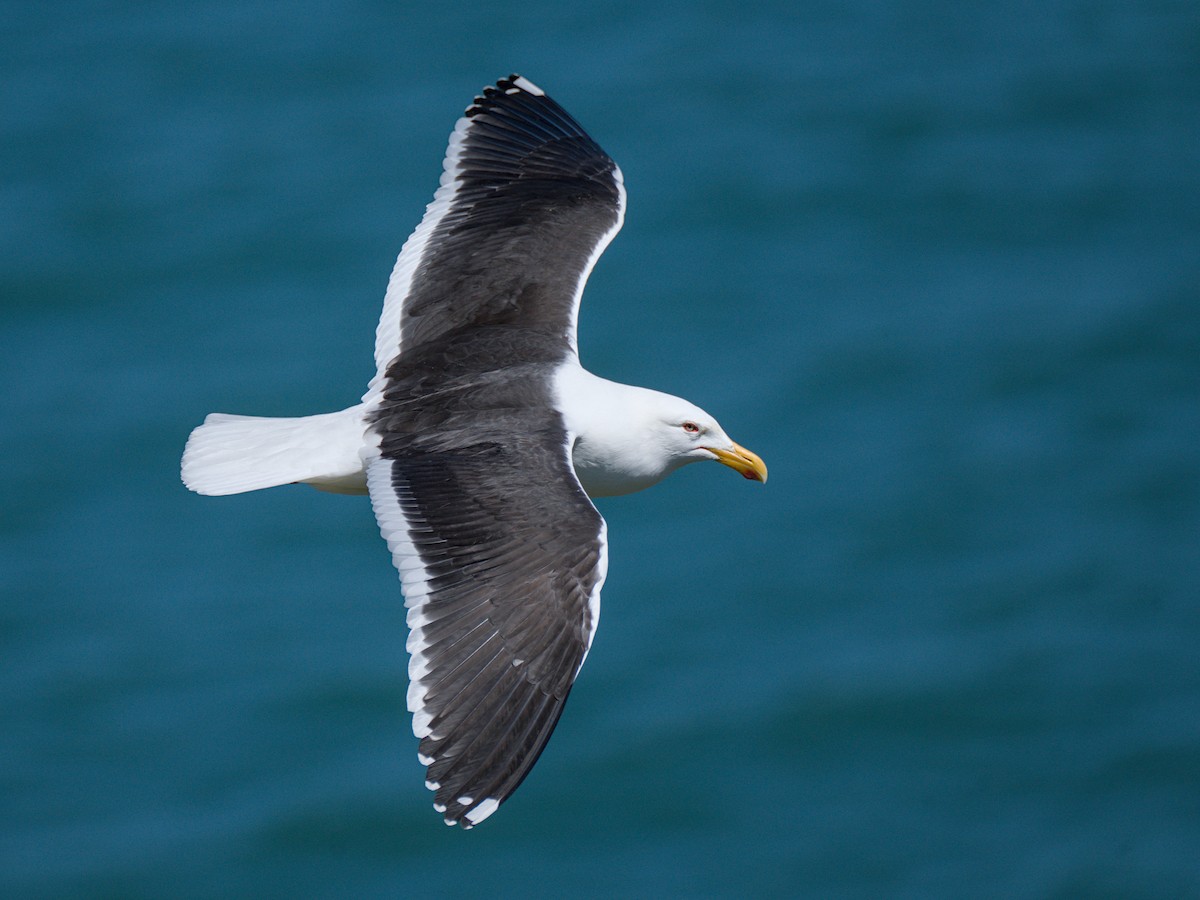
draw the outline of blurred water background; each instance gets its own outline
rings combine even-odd
[[[1193,2],[641,3],[125,2],[7,3],[0,38],[0,496],[0,895],[7,897],[1199,897],[1200,877],[1200,7]],[[627,224],[592,276],[581,323],[584,362],[600,374],[689,396],[769,462],[772,482],[761,489],[716,466],[693,466],[651,492],[601,503],[611,528],[611,564],[599,637],[555,737],[528,781],[494,818],[469,834],[445,828],[430,807],[405,710],[404,616],[396,577],[366,501],[291,488],[217,500],[190,495],[178,482],[178,458],[188,431],[210,410],[294,416],[356,403],[370,374],[374,326],[394,256],[432,194],[453,120],[483,85],[515,69],[542,86],[572,112],[623,167],[631,198]]]

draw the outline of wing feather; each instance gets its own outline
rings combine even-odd
[[[566,111],[527,80],[514,75],[484,89],[456,125],[449,141],[439,187],[422,220],[403,247],[391,275],[376,336],[376,372],[363,401],[377,401],[384,391],[388,367],[401,351],[469,324],[536,318],[540,327],[554,328],[576,347],[575,329],[583,286],[597,258],[622,225],[626,197],[619,168]]]
[[[382,456],[370,464],[367,482],[381,529],[392,550],[410,608],[410,707],[436,805],[449,823],[471,827],[495,810],[520,783],[542,751],[562,711],[575,676],[590,646],[597,612],[594,601],[605,574],[604,524],[571,470],[565,433],[542,428],[540,444],[525,429],[515,429],[508,452],[479,448],[406,452],[416,436],[384,433]]]

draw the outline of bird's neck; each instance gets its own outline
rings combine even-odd
[[[652,431],[648,427],[658,392],[603,379],[583,369],[576,359],[558,369],[555,384],[558,406],[563,411],[564,423],[572,441],[572,463],[583,487],[591,497],[620,495],[642,490],[655,484],[686,461],[664,455],[651,438]]]

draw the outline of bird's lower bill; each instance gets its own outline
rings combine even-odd
[[[766,465],[758,455],[734,442],[732,448],[728,450],[717,448],[706,448],[716,457],[717,461],[732,468],[747,479],[766,483],[768,474]]]

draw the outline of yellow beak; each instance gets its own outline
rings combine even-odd
[[[758,455],[734,442],[731,450],[709,447],[704,448],[715,455],[718,461],[732,468],[747,479],[766,483],[768,474],[766,465]]]

